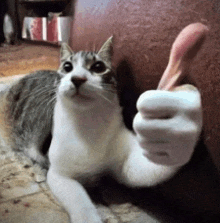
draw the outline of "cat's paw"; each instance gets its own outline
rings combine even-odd
[[[137,138],[140,145],[144,150],[144,155],[152,162],[163,165],[182,166],[188,162],[193,154],[194,148],[200,135],[202,127],[202,110],[201,99],[199,91],[194,87],[187,85],[187,87],[180,87],[175,91],[169,92],[171,91],[153,90],[144,92],[139,98],[137,104],[138,113],[135,117],[133,124],[134,129],[137,135]]]
[[[70,214],[70,223],[88,223],[86,222],[91,223],[103,223],[103,222],[99,216],[93,216],[88,214],[88,212],[84,212],[86,213],[81,213],[82,217],[80,219],[76,219],[76,216],[75,215],[71,216]]]

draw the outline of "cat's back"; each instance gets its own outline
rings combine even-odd
[[[40,137],[45,137],[51,129],[52,118],[55,101],[56,91],[58,85],[60,81],[60,75],[56,71],[42,70],[43,71],[38,71],[25,76],[19,79],[6,88],[4,92],[1,93],[0,98],[1,105],[0,108],[0,120],[1,124],[0,129],[1,137],[7,142],[5,143],[14,149],[22,150],[29,147],[36,144],[38,141],[42,142],[42,138],[39,140]]]
[[[25,115],[25,120],[31,116],[33,117],[34,114],[38,115],[41,113],[40,110],[41,106],[39,105],[48,101],[48,99],[55,95],[57,86],[59,83],[60,77],[56,71],[42,70],[43,71],[38,71],[30,74],[22,78],[13,84],[7,91],[4,96],[4,100],[5,108],[7,112],[7,117],[14,121],[17,121]],[[31,112],[31,109],[39,109],[38,113]]]

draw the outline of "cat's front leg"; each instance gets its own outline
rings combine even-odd
[[[73,223],[102,223],[101,219],[99,216],[95,207],[84,188],[79,182],[73,179],[72,179],[68,176],[63,174],[52,168],[50,168],[48,172],[47,178],[47,182],[52,192],[57,198],[63,206],[68,213],[70,218],[70,222]]]
[[[146,92],[141,95],[137,103],[138,114],[136,116],[133,123],[134,129],[137,135],[137,138],[141,147],[145,149],[145,156],[151,161],[157,164],[172,166],[183,166],[189,161],[194,151],[195,146],[200,135],[202,127],[202,110],[200,93],[196,88],[190,85],[184,85],[177,90],[172,92],[155,90]]]

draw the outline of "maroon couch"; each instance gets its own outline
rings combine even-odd
[[[172,206],[178,206],[180,210],[197,214],[195,222],[198,220],[198,216],[202,216],[199,222],[216,222],[210,221],[210,216],[217,216],[220,212],[220,187],[217,169],[220,170],[220,40],[220,4],[219,0],[206,0],[202,1],[192,0],[179,1],[165,0],[151,1],[153,0],[98,0],[94,1],[88,0],[78,0],[73,4],[74,20],[72,27],[70,44],[75,51],[80,50],[90,50],[99,49],[106,39],[114,34],[114,50],[113,63],[118,73],[122,91],[121,96],[122,102],[131,112],[127,114],[125,120],[129,126],[131,125],[134,105],[138,94],[149,89],[156,89],[159,81],[167,65],[171,46],[176,37],[181,30],[190,23],[201,22],[209,26],[210,31],[206,40],[202,48],[192,63],[188,72],[188,77],[185,81],[195,84],[201,92],[204,112],[204,131],[192,161],[171,181],[156,188],[160,191],[162,196],[167,199],[168,204],[175,204]]]

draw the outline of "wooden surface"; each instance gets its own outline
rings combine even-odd
[[[29,43],[23,43],[19,45],[13,45],[5,47],[0,47],[0,73],[1,77],[5,77],[20,74],[24,74],[41,69],[51,69],[53,70],[58,68],[59,64],[59,49],[57,46],[53,46],[44,44],[44,45],[36,43],[37,44]]]

